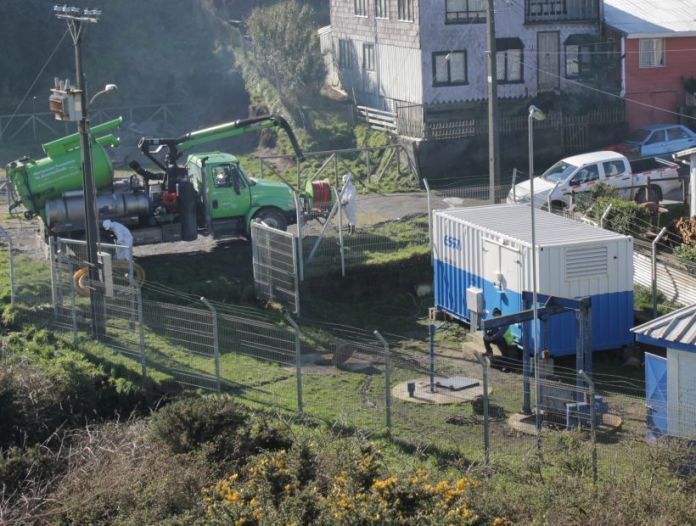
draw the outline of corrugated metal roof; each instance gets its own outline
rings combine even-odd
[[[691,36],[690,34],[696,35],[696,0],[661,0],[657,1],[637,0],[604,0],[605,19],[607,24],[633,38],[648,37]]]
[[[531,246],[531,213],[528,205],[513,205],[493,205],[441,210],[437,213],[480,229],[509,238],[527,246]],[[536,230],[536,242],[538,246],[546,246],[560,244],[569,244],[600,241],[616,239],[627,239],[627,237],[610,231],[601,229],[537,209],[535,216]]]
[[[667,347],[674,347],[686,350],[696,351],[696,305],[691,305],[656,319],[637,327],[633,328],[632,332],[636,334],[638,340],[643,342],[661,344]]]

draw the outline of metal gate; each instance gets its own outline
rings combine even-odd
[[[276,301],[286,306],[296,315],[300,315],[300,303],[297,238],[293,234],[272,228],[261,222],[254,222],[251,226],[254,282],[257,298],[272,301]]]
[[[139,287],[134,281],[132,257],[122,260],[116,258],[118,251],[131,250],[127,247],[103,243],[99,245],[100,258],[104,263],[102,279],[96,283],[89,282],[86,270],[86,242],[80,240],[58,239],[55,245],[51,240],[51,280],[55,322],[58,327],[71,332],[76,339],[80,331],[89,332],[89,328],[95,323],[101,327],[103,341],[115,350],[144,362],[144,328],[142,318],[142,302]],[[101,298],[94,311],[90,304],[89,289],[99,289]],[[99,315],[99,322],[92,318]],[[104,269],[110,267],[110,271]]]
[[[667,359],[649,353],[645,353],[646,408],[647,410],[647,422],[648,433],[654,437],[668,434],[668,410],[667,403],[668,399],[667,388]]]

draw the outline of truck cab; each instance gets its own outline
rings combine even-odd
[[[556,163],[540,176],[534,178],[534,203],[536,207],[542,207],[550,203],[552,208],[559,209],[570,207],[573,203],[573,194],[589,193],[596,184],[603,183],[617,189],[620,197],[641,202],[648,200],[661,200],[664,195],[679,188],[678,166],[674,163],[658,158],[648,158],[630,162],[624,155],[611,151],[600,151],[568,157]],[[513,186],[507,198],[508,203],[527,203],[531,202],[530,181],[525,181]],[[649,190],[640,187],[650,182]]]
[[[257,180],[248,176],[243,170],[235,156],[222,152],[195,153],[189,156],[185,165],[187,176],[198,196],[197,208],[200,227],[208,234],[218,238],[250,233],[250,222],[257,218],[276,228],[283,230],[290,224],[295,223],[296,211],[292,191],[287,185],[265,180]]]

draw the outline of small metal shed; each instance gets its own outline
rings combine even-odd
[[[493,205],[488,206],[434,211],[433,215],[434,287],[436,307],[461,320],[470,321],[473,315],[486,319],[497,306],[504,315],[522,311],[522,292],[532,291],[531,238],[531,216],[529,207],[524,205]],[[630,330],[633,325],[633,243],[631,238],[539,210],[536,215],[537,282],[539,294],[567,298],[592,297],[592,350],[618,349],[632,342]],[[571,312],[549,320],[549,338],[545,345],[552,355],[559,356],[576,354],[576,320]],[[512,331],[519,343],[521,328],[514,325]]]
[[[637,341],[667,349],[667,359],[649,353],[645,353],[646,391],[649,427],[653,432],[692,439],[696,437],[696,304],[673,312],[632,329]]]

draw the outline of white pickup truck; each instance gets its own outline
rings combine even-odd
[[[625,199],[634,199],[639,202],[662,200],[663,196],[681,187],[677,164],[660,158],[647,158],[629,162],[625,156],[612,151],[600,151],[566,158],[555,164],[540,176],[534,179],[534,197],[535,205],[540,208],[550,202],[552,207],[558,209],[572,206],[572,193],[590,192],[594,184],[602,183],[625,190],[618,193]],[[528,179],[512,187],[507,199],[507,203],[528,203],[530,199],[530,183]],[[650,181],[649,192],[645,187],[648,177]]]

